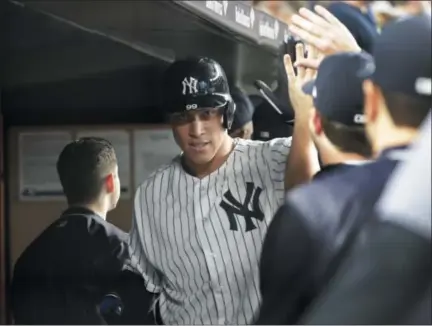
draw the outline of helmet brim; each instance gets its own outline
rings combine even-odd
[[[231,96],[227,94],[223,94],[215,93],[216,94],[207,95],[189,96],[184,98],[180,101],[174,101],[166,104],[166,108],[170,113],[174,113],[186,111],[192,109],[190,108],[197,109],[216,108],[220,108],[225,106],[232,101]]]

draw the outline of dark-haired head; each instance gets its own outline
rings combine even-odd
[[[368,77],[363,84],[365,99],[366,130],[375,152],[379,152],[388,147],[403,145],[409,145],[417,135],[420,125],[428,114],[432,106],[431,69],[431,27],[430,16],[426,15],[408,16],[388,24],[377,39],[374,48],[373,55],[375,61],[374,65],[364,66],[358,73]]]
[[[69,206],[96,206],[105,213],[115,207],[118,201],[120,194],[120,184],[118,173],[117,158],[113,147],[111,143],[104,139],[93,137],[85,137],[72,142],[65,146],[60,155],[57,162],[57,171]]]

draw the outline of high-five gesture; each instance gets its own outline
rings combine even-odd
[[[286,172],[286,190],[310,180],[315,173],[319,170],[319,163],[317,158],[316,149],[312,140],[309,128],[309,122],[313,106],[313,100],[311,96],[304,93],[302,88],[305,83],[315,78],[316,70],[304,67],[293,63],[289,55],[285,55],[284,62],[288,80],[288,86],[289,95],[295,114],[295,122],[290,153],[286,165],[291,167]],[[308,59],[305,56],[305,49],[303,44],[300,43],[296,45],[296,61]],[[318,56],[318,51],[312,47],[308,50],[308,58],[312,60],[317,60]],[[295,72],[294,65],[297,66],[297,73]]]
[[[338,19],[322,6],[317,5],[314,12],[305,8],[300,9],[298,14],[293,15],[290,30],[292,33],[314,47],[320,52],[325,55],[329,55],[341,52],[360,52],[361,50],[352,34],[349,31]],[[316,59],[309,58],[296,60],[298,65],[317,69],[322,58]]]
[[[308,116],[308,114],[313,105],[311,97],[302,91],[302,86],[307,82],[314,78],[316,71],[313,69],[306,68],[302,66],[297,66],[297,75],[295,72],[293,63],[289,55],[285,55],[284,59],[285,69],[287,74],[289,89],[289,96],[295,112],[295,116],[297,120]],[[299,42],[296,46],[296,56],[297,60],[305,60],[305,52],[304,45]],[[313,47],[309,51],[309,58],[315,61],[318,57],[318,53]]]

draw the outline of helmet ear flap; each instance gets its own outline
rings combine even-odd
[[[223,122],[223,126],[225,129],[230,130],[233,123],[236,106],[234,102],[233,101],[229,101],[226,106],[224,110]]]

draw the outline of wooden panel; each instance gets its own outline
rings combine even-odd
[[[0,324],[6,324],[6,258],[6,251],[5,244],[6,246],[5,233],[5,193],[4,184],[5,180],[4,175],[4,158],[3,143],[4,141],[3,136],[4,132],[3,127],[3,119],[0,113]]]

